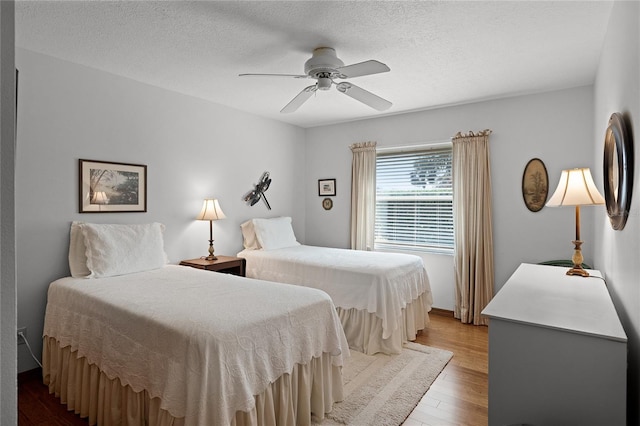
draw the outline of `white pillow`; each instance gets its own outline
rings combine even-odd
[[[265,250],[275,249],[296,246],[300,245],[296,239],[292,228],[291,217],[277,217],[279,218],[263,219],[253,219],[254,228],[257,239],[261,247]]]
[[[143,224],[91,224],[85,223],[80,225],[84,239],[87,260],[86,265],[90,273],[89,277],[99,278],[157,269],[163,266],[168,262],[164,249],[163,237],[164,225],[159,223]]]
[[[254,228],[253,220],[248,220],[240,225],[241,227],[243,238],[243,248],[250,250],[258,250],[261,248],[260,244],[257,239]]]
[[[84,236],[81,230],[80,226],[83,222],[73,221],[70,228],[70,241],[68,259],[69,257],[69,265],[71,276],[76,278],[89,276],[91,272],[86,266],[87,260],[85,252],[87,251],[84,242]]]

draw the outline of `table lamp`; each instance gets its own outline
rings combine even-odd
[[[589,205],[601,205],[606,203],[604,199],[596,187],[590,172],[590,168],[575,168],[562,171],[559,183],[554,193],[547,203],[546,206],[575,206],[576,236],[573,242],[574,246],[574,252],[572,257],[573,267],[567,271],[566,275],[578,275],[584,277],[589,277],[588,272],[582,268],[583,258],[581,251],[581,246],[583,242],[580,239],[580,206]]]
[[[195,220],[208,220],[210,225],[209,255],[203,258],[207,260],[215,260],[218,258],[214,255],[213,238],[213,221],[226,218],[226,217],[221,208],[217,199],[205,199],[203,206],[201,211]]]

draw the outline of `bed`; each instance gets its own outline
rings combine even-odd
[[[303,425],[322,418],[342,396],[341,366],[348,355],[347,343],[331,299],[322,291],[167,264],[162,244],[161,225],[100,225],[73,223],[69,258],[72,275],[55,281],[49,285],[43,337],[43,380],[69,409],[99,425]],[[84,239],[86,260],[82,260],[77,247]]]
[[[330,295],[335,305],[346,335],[350,348],[368,354],[380,352],[390,354],[400,353],[403,341],[414,340],[418,331],[424,329],[429,323],[428,313],[433,302],[428,276],[421,258],[415,255],[351,250],[302,245],[296,240],[289,216],[266,219],[252,219],[241,224],[244,249],[237,255],[246,259],[246,271],[247,277],[271,281],[301,285],[323,290]]]

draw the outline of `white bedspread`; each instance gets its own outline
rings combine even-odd
[[[321,289],[330,295],[336,307],[347,309],[355,308],[373,313],[383,321],[383,338],[386,339],[401,326],[402,310],[411,301],[424,293],[428,311],[433,303],[427,274],[421,258],[415,255],[352,250],[302,245],[271,250],[244,250],[237,255],[247,259],[246,275],[253,278],[301,285]]]
[[[317,290],[254,280],[179,266],[169,265],[157,270],[101,279],[63,278],[50,284],[43,335],[56,338],[62,346],[69,346],[97,366],[111,378],[118,377],[124,385],[129,385],[136,391],[147,390],[151,397],[160,397],[164,408],[175,417],[185,417],[186,425],[224,425],[229,423],[236,411],[247,411],[253,407],[255,395],[259,394],[280,376],[293,370],[294,364],[305,364],[324,353],[332,353],[334,365],[342,365],[343,357],[348,356],[348,346],[333,304],[326,294]]]

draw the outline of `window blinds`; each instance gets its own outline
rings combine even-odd
[[[452,253],[454,245],[452,199],[452,149],[449,147],[406,152],[382,152],[377,154],[376,165],[376,199],[375,248],[406,249],[446,253]]]

